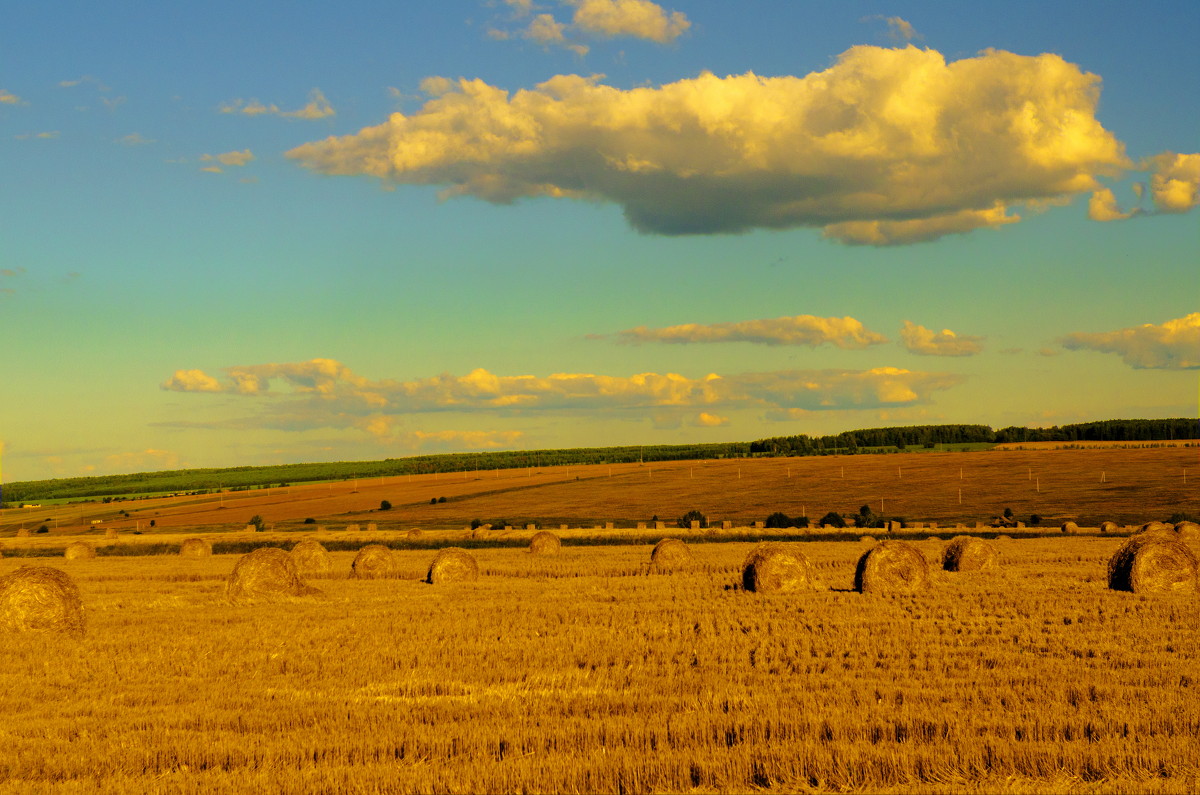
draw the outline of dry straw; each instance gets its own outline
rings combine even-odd
[[[695,560],[690,548],[680,539],[672,538],[664,538],[657,543],[651,554],[651,563],[659,569],[672,569],[685,568],[694,564]]]
[[[181,544],[179,553],[181,557],[197,558],[208,557],[212,555],[212,546],[210,542],[203,538],[197,537],[192,537],[184,540]]]
[[[1103,534],[1109,534],[1117,532],[1120,528],[1115,522],[1109,521],[1104,521],[1099,526],[1099,532]]]
[[[9,632],[41,631],[58,632],[81,638],[85,631],[85,618],[78,588],[68,575],[57,569],[41,566],[22,566],[10,574],[0,577],[0,627]]]
[[[1147,532],[1157,530],[1174,530],[1174,526],[1165,522],[1157,521],[1151,521],[1142,525],[1140,529],[1141,532]]]
[[[17,537],[29,537],[31,533],[29,528],[22,527],[18,529],[17,533]]]
[[[1175,525],[1176,532],[1181,541],[1196,542],[1200,541],[1200,524],[1190,521],[1181,521]]]
[[[900,541],[884,541],[868,550],[860,557],[857,563],[854,580],[854,589],[862,593],[889,594],[901,594],[914,593],[925,589],[929,582],[929,565],[922,553],[911,544]]]
[[[77,541],[68,545],[63,552],[66,559],[88,559],[96,557],[96,549],[90,544],[83,541]]]
[[[398,566],[393,550],[383,544],[371,544],[361,548],[352,563],[350,578],[355,579],[378,579],[395,577],[398,573]]]
[[[1061,532],[1069,534],[1078,534],[1080,530],[1079,526],[1073,521],[1067,521],[1061,525]]]
[[[423,531],[419,528],[413,528],[407,531],[406,537],[410,539],[415,539],[423,537]]]
[[[319,595],[321,591],[305,584],[300,577],[294,561],[287,551],[273,547],[261,547],[241,557],[227,579],[226,594],[230,602],[239,603],[262,599]]]
[[[952,540],[943,553],[942,568],[947,571],[954,572],[959,572],[983,570],[995,567],[997,562],[997,554],[992,545],[985,541],[977,538],[966,536],[960,536]]]
[[[775,542],[769,542],[757,546],[746,559],[743,565],[742,579],[745,590],[759,593],[796,591],[812,587],[811,568],[807,557],[793,545],[787,545]]]
[[[109,540],[118,538],[118,532],[116,528],[111,527],[106,529],[105,534],[105,538]]]
[[[555,555],[561,550],[561,540],[555,535],[547,531],[542,531],[535,534],[531,539],[529,546],[529,553],[535,555]]]
[[[449,547],[439,551],[434,558],[429,568],[426,579],[429,584],[435,584],[460,581],[475,581],[479,575],[478,566],[474,558],[466,550],[456,547]]]
[[[328,573],[332,567],[331,556],[325,547],[313,539],[306,539],[295,544],[291,550],[290,554],[296,565],[298,572],[304,575],[318,575]]]
[[[1127,540],[1108,562],[1108,581],[1110,589],[1146,593],[1194,592],[1197,588],[1197,558],[1185,544],[1177,539],[1172,531],[1155,530],[1136,535]]]

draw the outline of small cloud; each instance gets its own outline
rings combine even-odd
[[[1091,195],[1088,205],[1088,217],[1092,220],[1100,222],[1108,222],[1116,220],[1125,220],[1136,214],[1136,209],[1128,212],[1121,210],[1113,191],[1108,188],[1102,188]]]
[[[224,114],[239,114],[253,117],[258,116],[271,115],[283,118],[305,120],[316,120],[336,115],[336,112],[319,88],[310,90],[307,104],[297,110],[285,111],[275,104],[266,105],[256,99],[246,100],[238,99],[220,106],[218,111]]]
[[[212,173],[223,173],[222,166],[237,167],[243,167],[256,158],[249,149],[239,151],[232,151],[219,154],[205,154],[200,157],[200,161],[211,164],[201,168],[201,171]]]
[[[623,36],[643,39],[663,44],[672,42],[687,31],[692,25],[684,13],[677,11],[668,12],[657,4],[648,0],[578,0],[572,22],[577,29],[589,34],[609,38]]]
[[[60,135],[60,131],[43,131],[43,132],[19,134],[12,137],[17,140],[50,140],[57,139]]]
[[[190,370],[177,370],[172,377],[160,385],[161,389],[169,391],[192,392],[220,392],[225,391],[218,380],[197,369]]]
[[[1149,324],[1102,333],[1072,333],[1062,339],[1061,345],[1068,350],[1087,350],[1118,354],[1126,364],[1135,369],[1156,369],[1179,370],[1200,368],[1200,311],[1159,325]]]
[[[937,332],[905,320],[900,333],[903,347],[910,352],[919,355],[960,357],[975,355],[982,351],[982,337],[959,335],[948,329]]]
[[[142,451],[120,453],[106,456],[104,469],[114,472],[133,472],[177,469],[180,464],[180,456],[175,452],[150,448]]]
[[[1150,159],[1150,194],[1156,210],[1161,213],[1181,213],[1186,212],[1200,205],[1200,153],[1190,154],[1180,154],[1172,152],[1165,152]]]
[[[687,324],[655,329],[640,327],[619,332],[617,336],[620,342],[631,343],[654,342],[686,344],[694,343],[743,342],[771,345],[805,345],[814,347],[828,343],[843,349],[859,349],[887,342],[887,338],[865,328],[861,322],[851,317],[836,317],[824,318],[807,315],[714,324]]]
[[[706,412],[701,412],[696,418],[693,424],[698,427],[719,427],[729,425],[729,418]]]
[[[885,18],[889,29],[889,35],[893,40],[907,42],[920,37],[913,27],[911,23],[898,16],[894,16]]]
[[[135,132],[115,140],[115,142],[126,146],[141,146],[156,143],[155,139],[150,139],[143,136],[139,133]]]
[[[1038,356],[1049,357],[1054,357],[1060,355],[1061,351],[1053,348],[1045,347],[1041,347],[1037,352]]]
[[[0,89],[0,104],[19,105],[23,105],[28,104],[18,96],[4,89]]]
[[[64,88],[73,88],[82,85],[93,85],[99,92],[107,92],[112,89],[103,83],[98,79],[90,75],[85,75],[77,79],[60,81],[58,85]]]

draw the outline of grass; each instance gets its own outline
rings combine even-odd
[[[433,551],[401,549],[399,580],[349,581],[350,551],[334,552],[334,572],[313,580],[328,596],[237,608],[222,602],[223,581],[237,557],[142,556],[54,562],[78,582],[88,611],[89,633],[82,642],[36,635],[10,636],[0,648],[0,792],[615,792],[1191,792],[1200,780],[1200,690],[1200,599],[1142,597],[1105,588],[1105,564],[1121,539],[1074,537],[997,541],[1001,570],[938,576],[929,592],[907,597],[869,597],[848,591],[863,543],[805,541],[820,591],[756,596],[736,587],[750,541],[695,543],[696,570],[666,576],[648,569],[650,542],[607,547],[568,546],[544,559],[514,548],[477,548],[481,580],[435,588],[421,583]],[[943,542],[917,541],[929,561],[939,560]],[[19,564],[4,558],[0,574]]]

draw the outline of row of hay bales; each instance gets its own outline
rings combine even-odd
[[[24,566],[0,578],[0,629],[7,631],[55,631],[78,637],[84,634],[85,620],[78,588],[68,575],[50,567]],[[1108,588],[1138,593],[1193,592],[1200,588],[1200,569],[1196,557],[1181,537],[1185,528],[1152,527],[1128,539],[1108,563]],[[226,595],[231,602],[240,603],[264,598],[318,596],[323,592],[303,581],[301,574],[326,574],[333,566],[328,552],[319,542],[307,538],[289,552],[276,547],[262,547],[239,558],[227,580]],[[867,594],[909,594],[923,591],[930,583],[929,563],[922,552],[908,542],[889,540],[874,545],[860,556],[855,567],[854,590]],[[744,590],[760,593],[796,591],[815,588],[811,565],[797,544],[769,542],[758,545],[745,560],[741,571]],[[998,556],[990,542],[962,535],[948,543],[942,557],[942,568],[951,572],[982,571],[996,567]],[[477,580],[480,571],[472,555],[459,547],[440,549],[429,566],[425,580],[429,584]],[[351,567],[351,579],[393,578],[398,572],[394,551],[382,544],[370,544],[359,550]],[[667,538],[658,541],[651,554],[651,564],[661,570],[687,569],[696,563],[689,547],[681,539]],[[551,533],[541,532],[530,541],[530,554],[557,554],[562,543]],[[187,557],[211,556],[211,544],[203,538],[189,538],[181,545],[180,554]]]

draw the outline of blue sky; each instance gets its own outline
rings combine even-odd
[[[7,344],[0,403],[5,480],[172,468],[386,457],[442,451],[736,440],[887,425],[953,422],[1035,425],[1124,417],[1196,416],[1200,342],[1196,196],[1200,175],[1200,8],[1194,3],[1115,4],[755,3],[578,0],[574,2],[9,4],[0,37],[0,330]]]

